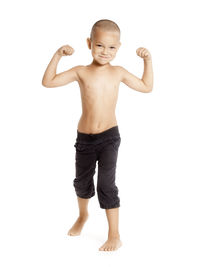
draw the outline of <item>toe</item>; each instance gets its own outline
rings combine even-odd
[[[105,246],[104,245],[100,247],[100,250],[103,251],[105,250]]]

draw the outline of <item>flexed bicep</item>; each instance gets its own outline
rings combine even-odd
[[[68,70],[55,75],[55,77],[50,81],[46,87],[56,87],[63,86],[75,81],[78,81],[78,73],[77,75],[78,68],[81,66],[77,66]]]
[[[76,67],[74,67],[66,71],[62,72],[58,74],[56,74],[56,75],[52,81],[51,82],[51,87],[53,87],[62,86],[77,80],[77,76]]]
[[[125,69],[126,68],[120,67],[121,69],[120,68],[121,74],[121,82],[122,82],[132,89],[133,89],[140,92],[146,93],[148,92],[148,88],[147,87],[143,81],[143,80],[139,78]]]

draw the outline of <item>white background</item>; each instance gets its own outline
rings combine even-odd
[[[84,1],[20,1],[2,1],[0,7],[1,37],[0,62],[1,66],[0,107],[0,217],[1,266],[38,266],[103,266],[123,266],[127,260],[126,266],[168,266],[200,266],[199,252],[200,248],[200,207],[199,185],[200,133],[199,122],[200,106],[199,65],[200,59],[198,33],[199,16],[198,1],[118,1],[114,0]],[[73,83],[57,88],[44,88],[41,83],[44,72],[55,51],[63,45],[70,44],[76,51],[71,57],[63,57],[58,65],[57,73],[77,65],[89,64],[92,60],[91,51],[87,48],[86,39],[89,35],[92,26],[98,19],[113,19],[121,29],[121,47],[112,65],[121,65],[141,79],[143,72],[143,60],[135,54],[138,47],[146,47],[152,54],[154,77],[154,89],[148,95],[131,89],[123,84],[120,85],[116,114],[121,137],[118,159],[116,181],[121,202],[120,213],[120,234],[123,245],[119,250],[112,252],[102,252],[97,249],[106,241],[108,228],[105,211],[100,209],[96,194],[89,202],[89,219],[80,237],[70,237],[66,234],[78,216],[78,207],[75,193],[72,183],[75,176],[75,144],[77,126],[81,113],[81,103],[78,83]],[[96,173],[94,179],[96,184]]]

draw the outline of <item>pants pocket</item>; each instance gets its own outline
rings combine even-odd
[[[79,153],[84,152],[82,153],[86,152],[89,153],[93,152],[94,149],[93,146],[94,145],[81,143],[80,142],[76,142],[74,145],[75,149],[76,147],[76,152],[81,152]]]
[[[110,140],[113,142],[111,142],[113,147],[117,152],[121,142],[121,137],[120,136],[118,137],[114,137]]]
[[[86,148],[86,146],[87,145],[83,144],[76,142],[74,145],[74,147],[77,149],[75,150],[81,152],[84,151]]]

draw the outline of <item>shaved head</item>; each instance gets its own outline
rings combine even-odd
[[[95,33],[98,29],[104,31],[109,31],[118,32],[119,34],[119,38],[120,36],[120,30],[118,26],[115,22],[112,21],[107,19],[102,19],[104,20],[100,20],[96,22],[93,26],[91,31],[90,36],[91,41],[93,41],[95,34]]]

